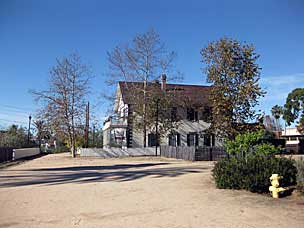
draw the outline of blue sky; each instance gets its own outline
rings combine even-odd
[[[203,1],[167,1],[163,0],[145,1],[141,0],[133,1],[95,1],[91,0],[83,1],[72,0],[32,1],[0,0],[0,128],[14,122],[25,125],[29,114],[33,114],[37,107],[32,97],[28,92],[29,89],[44,89],[47,83],[49,68],[55,64],[55,59],[77,51],[85,62],[91,65],[95,76],[92,86],[91,102],[94,103],[101,92],[108,91],[104,82],[107,69],[106,53],[118,44],[128,42],[136,34],[145,32],[150,28],[154,28],[158,32],[168,48],[177,52],[178,56],[176,64],[178,69],[184,73],[185,77],[184,82],[191,84],[206,84],[206,79],[201,70],[202,65],[199,51],[211,41],[216,40],[224,36],[234,38],[254,44],[257,52],[260,56],[259,63],[262,68],[261,79],[261,86],[267,90],[267,96],[261,100],[260,108],[269,114],[269,109],[275,104],[283,104],[288,93],[293,89],[299,87],[304,87],[304,63],[303,59],[304,47],[304,2],[300,0],[265,0],[247,1],[241,0],[221,1],[217,0]],[[106,104],[101,104],[94,110],[98,118],[103,119]]]

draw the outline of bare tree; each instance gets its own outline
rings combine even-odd
[[[68,57],[65,57],[61,59],[57,59],[56,65],[50,70],[50,75],[48,87],[46,90],[38,91],[31,91],[37,101],[41,103],[42,107],[40,111],[43,118],[48,124],[50,124],[55,131],[60,133],[66,136],[71,147],[72,157],[76,157],[76,136],[78,131],[78,127],[83,126],[86,98],[89,91],[89,83],[91,76],[89,67],[82,63],[80,56],[76,54],[73,54]]]
[[[33,121],[35,127],[37,131],[38,140],[39,144],[39,148],[41,147],[41,143],[43,135],[43,134],[45,127],[43,120],[42,120],[36,119],[38,120],[34,120],[34,123]]]
[[[109,80],[107,81],[110,86],[116,85],[118,81],[131,82],[127,85],[132,87],[127,90],[132,91],[132,97],[133,103],[137,105],[137,113],[140,114],[142,124],[143,136],[143,145],[146,146],[146,140],[148,108],[147,108],[149,93],[152,89],[148,89],[148,84],[154,81],[159,80],[162,74],[165,73],[169,75],[169,80],[178,79],[183,78],[180,72],[175,71],[174,61],[176,57],[176,53],[172,51],[168,51],[163,43],[160,41],[160,36],[152,29],[143,34],[136,35],[134,39],[129,44],[116,46],[112,51],[108,52],[109,74]],[[143,86],[138,86],[138,84],[131,85],[134,82],[138,82],[143,83]],[[143,96],[139,96],[140,93]]]

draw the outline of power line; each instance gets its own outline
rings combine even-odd
[[[11,115],[18,116],[26,118],[30,115],[23,112],[14,112],[4,111],[0,111],[0,115],[13,116]]]
[[[18,123],[27,124],[27,122],[22,121],[18,121],[14,120],[4,119],[0,118],[0,121],[2,121],[14,123]]]
[[[14,110],[6,108],[3,108],[1,107],[0,111],[8,112],[15,113],[22,113],[23,114],[28,113],[32,113],[32,111],[23,110],[23,111],[18,110]]]
[[[0,106],[9,108],[18,110],[23,111],[28,110],[29,111],[33,111],[33,109],[28,107],[23,107],[21,108],[16,106],[4,104],[0,104]]]

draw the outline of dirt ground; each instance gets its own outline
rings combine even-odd
[[[0,227],[87,227],[110,228],[122,227],[139,228],[157,227],[168,228],[176,228],[229,227],[233,228],[244,227],[300,227],[304,227],[304,202],[303,198],[292,196],[277,200],[273,199],[267,195],[255,194],[243,191],[221,190],[215,188],[211,176],[212,162],[190,162],[146,157],[117,159],[70,158],[68,154],[58,154],[56,155],[49,155],[4,169],[0,169]]]

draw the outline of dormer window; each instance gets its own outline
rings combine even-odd
[[[201,119],[205,122],[209,123],[211,121],[212,115],[212,111],[210,107],[206,106],[206,108],[205,106],[202,112]]]
[[[198,111],[197,111],[193,108],[187,108],[187,120],[192,121],[198,121]]]

